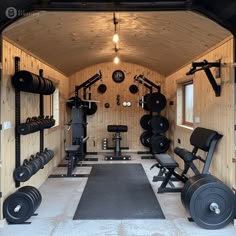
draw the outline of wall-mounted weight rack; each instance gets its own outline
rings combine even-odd
[[[15,169],[19,168],[21,165],[21,136],[20,132],[17,131],[17,127],[19,127],[21,120],[21,91],[30,92],[34,93],[39,94],[40,97],[39,102],[39,114],[42,118],[44,115],[44,102],[43,95],[50,95],[54,92],[55,88],[55,87],[52,81],[47,79],[43,78],[43,71],[41,68],[39,71],[39,76],[27,71],[22,71],[20,69],[20,57],[15,57],[15,73],[13,77],[12,78],[12,83],[15,88],[15,127],[16,125],[15,132]],[[28,86],[22,86],[21,83],[22,82],[22,84],[26,82],[32,76],[33,79],[39,80],[38,82],[38,86],[33,85],[33,88],[31,92],[30,89]],[[42,153],[44,150],[44,133],[43,129],[40,129],[40,152]],[[22,76],[27,80],[23,82],[20,79],[17,83],[15,79],[17,78],[17,73],[21,73],[22,72]],[[17,189],[20,185],[19,181],[15,179],[15,186]],[[41,89],[38,92],[37,89]]]

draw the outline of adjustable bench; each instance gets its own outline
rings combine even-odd
[[[193,150],[191,152],[181,147],[176,147],[174,150],[175,154],[179,157],[184,161],[184,170],[180,174],[176,172],[176,169],[179,165],[173,158],[166,154],[155,154],[154,156],[157,161],[157,164],[154,164],[151,168],[155,166],[160,169],[158,175],[153,177],[153,182],[163,181],[158,190],[159,193],[168,192],[180,192],[182,188],[178,188],[173,185],[172,181],[181,180],[184,184],[188,179],[187,174],[190,168],[193,171],[194,175],[200,174],[200,173],[204,174],[208,174],[214,151],[217,143],[223,136],[217,132],[212,130],[199,127],[197,127],[193,132],[190,137],[190,143],[193,147]],[[195,160],[199,160],[204,163],[202,171],[199,171],[194,163]],[[206,158],[204,159],[196,154],[199,149],[207,153]],[[168,183],[172,187],[166,187]]]

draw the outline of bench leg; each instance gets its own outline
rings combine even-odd
[[[75,165],[75,158],[74,154],[70,154],[69,157],[67,167],[67,176],[72,176],[72,173],[74,169]]]
[[[172,169],[167,169],[170,171],[165,175],[167,176],[161,176],[164,177],[163,181],[159,188],[158,189],[158,193],[171,192],[181,192],[182,188],[176,187],[175,187],[171,181],[171,176],[173,175],[175,176],[174,172],[175,168],[170,168]],[[166,187],[168,183],[169,183],[171,187]]]

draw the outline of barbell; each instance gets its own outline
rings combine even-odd
[[[224,227],[228,224],[233,221],[236,213],[236,198],[232,190],[216,177],[209,174],[199,174],[188,179],[183,188],[181,194],[181,200],[183,205],[189,213],[194,222],[201,227],[205,229],[219,229]]]

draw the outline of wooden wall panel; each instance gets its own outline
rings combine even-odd
[[[234,76],[232,64],[234,60],[233,49],[233,39],[229,38],[228,40],[223,42],[210,51],[205,54],[200,56],[196,61],[202,61],[205,59],[211,62],[221,59],[222,61],[222,70],[221,78],[216,80],[222,84],[222,92],[220,97],[215,97],[215,94],[204,72],[202,71],[195,73],[194,79],[194,117],[200,117],[200,123],[194,123],[194,128],[199,126],[215,130],[224,135],[218,144],[212,163],[210,170],[213,175],[215,175],[226,183],[231,186],[235,183],[235,177],[236,175],[235,166],[232,162],[232,158],[234,157]],[[192,148],[189,142],[189,138],[192,132],[192,130],[176,125],[176,106],[179,106],[176,103],[176,81],[184,78],[191,67],[191,64],[185,66],[175,73],[167,77],[165,81],[165,93],[168,101],[173,100],[174,102],[174,106],[168,106],[167,111],[169,121],[170,119],[171,126],[169,134],[172,140],[172,148],[170,153],[173,155],[173,147],[180,145],[191,150]],[[181,144],[176,143],[179,138],[181,140]],[[214,68],[211,68],[212,71],[214,75]]]
[[[28,70],[34,73],[39,74],[39,69],[43,69],[45,78],[54,78],[59,81],[60,99],[60,107],[61,113],[60,126],[47,131],[45,131],[45,147],[55,150],[55,155],[54,160],[49,163],[43,170],[41,170],[28,181],[20,185],[32,185],[37,187],[42,184],[53,169],[61,160],[64,154],[64,118],[66,99],[68,97],[69,87],[69,83],[68,78],[54,69],[40,61],[26,52],[18,48],[5,40],[3,40],[3,59],[2,66],[3,64],[1,87],[1,123],[8,121],[11,123],[11,129],[6,129],[1,131],[1,161],[2,165],[1,170],[1,190],[3,193],[3,199],[16,190],[13,178],[13,172],[15,168],[15,94],[13,86],[11,84],[11,77],[14,73],[14,58],[17,56],[21,58],[20,65],[21,70]],[[39,114],[39,95],[21,92],[21,122],[24,122],[27,117],[38,116]],[[25,136],[21,135],[21,162],[32,154],[36,154],[39,150],[39,132],[31,134]],[[49,103],[44,105],[47,111],[48,109]]]
[[[88,151],[93,152],[98,152],[102,151],[102,138],[109,138],[109,146],[113,146],[112,133],[107,133],[107,125],[118,124],[128,125],[128,133],[123,133],[122,136],[121,146],[128,146],[131,152],[132,151],[148,150],[139,141],[140,136],[143,131],[140,125],[140,118],[146,113],[141,107],[137,107],[138,95],[140,97],[148,92],[148,90],[139,84],[139,93],[135,94],[131,94],[129,91],[129,86],[134,83],[133,77],[136,75],[144,74],[145,77],[154,82],[163,85],[163,76],[156,72],[137,65],[126,63],[122,63],[118,66],[111,63],[106,63],[100,64],[82,70],[71,76],[71,82],[70,87],[71,95],[73,95],[74,87],[79,84],[88,79],[100,70],[102,73],[102,82],[100,81],[96,82],[91,88],[92,98],[101,101],[97,103],[98,109],[94,115],[88,116],[88,122],[87,131],[90,138],[88,141]],[[125,71],[125,80],[121,83],[115,83],[112,79],[112,75],[113,71],[119,69]],[[108,90],[103,94],[99,94],[97,91],[97,87],[102,83],[106,84]],[[125,101],[130,101],[133,105],[130,107],[125,107],[121,104]],[[119,107],[116,103],[116,97],[119,93],[121,105]],[[105,103],[111,104],[109,109],[104,108]]]

